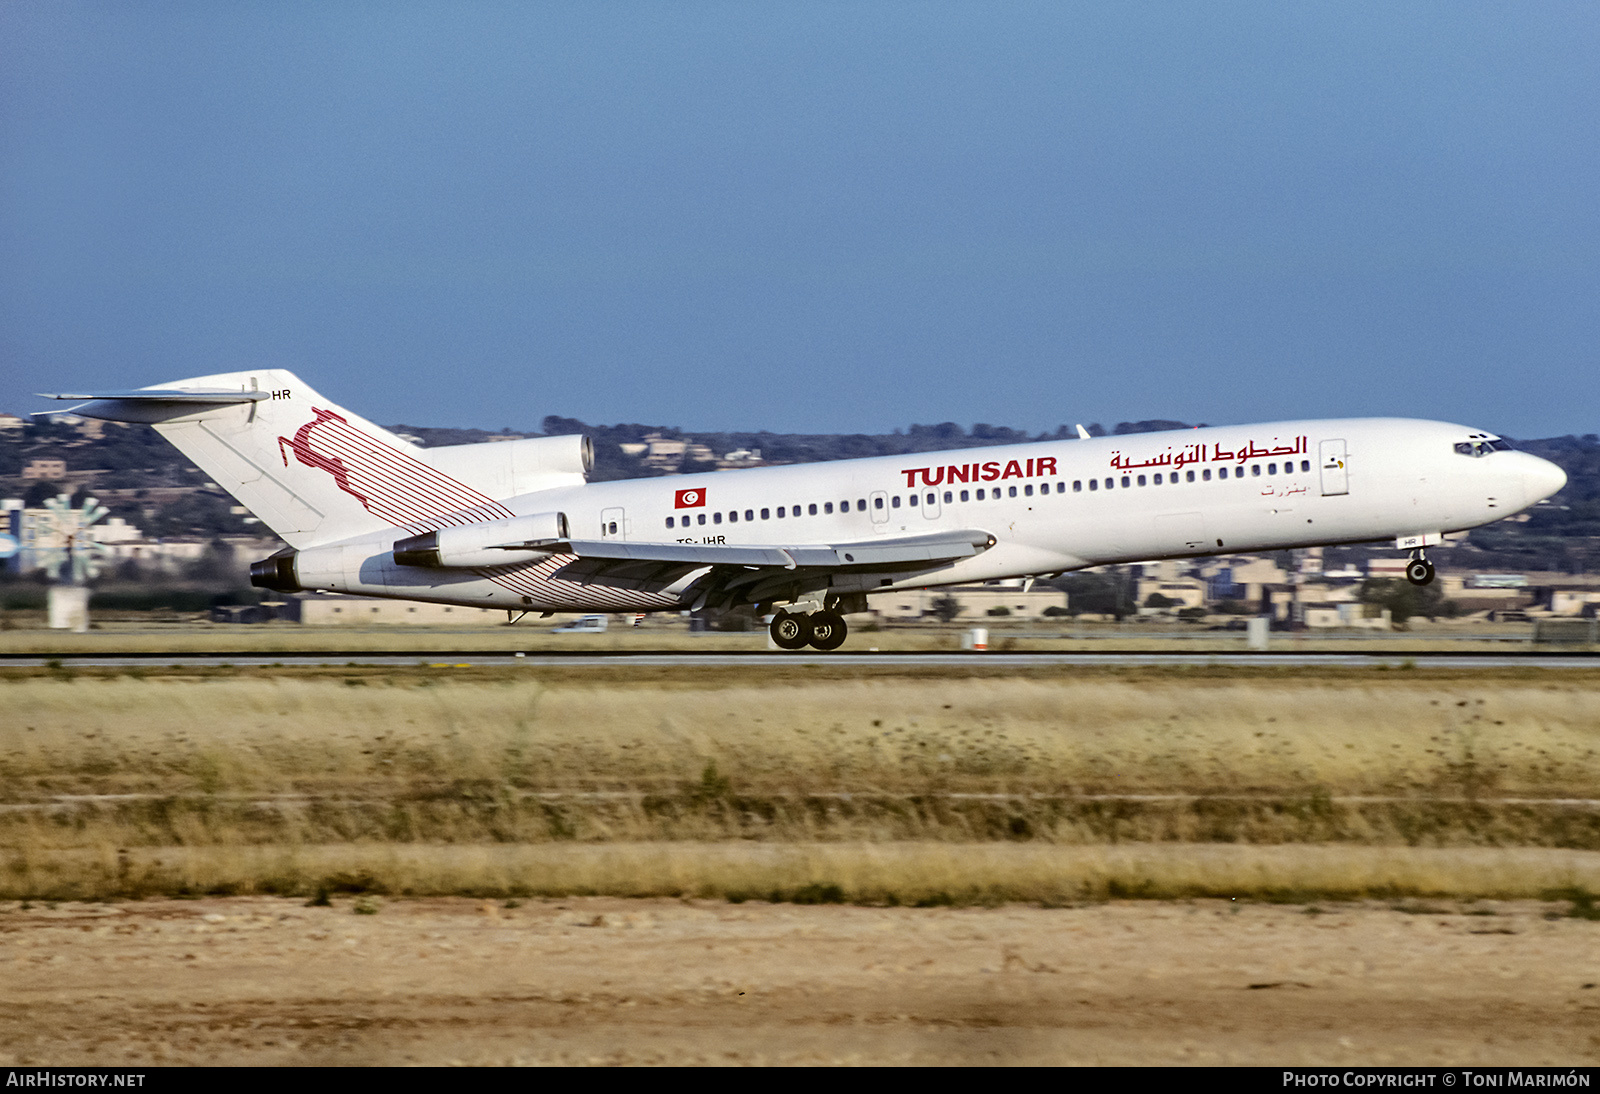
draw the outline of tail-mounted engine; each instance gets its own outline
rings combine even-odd
[[[291,548],[284,548],[265,559],[252,563],[250,570],[250,585],[285,593],[302,592],[296,569],[297,551]]]
[[[448,527],[399,540],[394,544],[393,557],[397,565],[430,568],[470,568],[525,563],[546,557],[570,538],[566,514],[556,512]]]

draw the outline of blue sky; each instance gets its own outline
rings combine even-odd
[[[34,390],[131,386],[234,368],[287,367],[335,400],[383,422],[532,429],[545,414],[712,429],[873,432],[948,420],[1052,429],[1061,423],[1169,418],[1213,423],[1364,414],[1445,418],[1528,437],[1600,431],[1600,65],[1600,9],[1592,4],[974,3],[85,3],[0,1],[0,409],[42,409]]]

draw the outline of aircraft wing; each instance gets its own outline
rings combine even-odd
[[[762,585],[786,584],[798,578],[836,572],[889,572],[923,570],[976,555],[994,545],[994,537],[982,529],[831,544],[782,546],[754,545],[726,545],[609,541],[571,541],[559,549],[578,558],[551,575],[564,580],[647,591],[662,591],[697,570],[708,569],[709,585],[723,591],[746,589],[752,598],[759,598]]]

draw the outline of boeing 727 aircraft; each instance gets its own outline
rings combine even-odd
[[[1420,585],[1434,578],[1425,550],[1450,533],[1503,519],[1559,491],[1567,480],[1562,469],[1469,426],[1405,419],[1308,420],[1008,446],[591,484],[592,445],[577,435],[423,449],[327,401],[287,371],[264,370],[206,376],[130,391],[47,396],[88,401],[72,412],[112,421],[149,423],[290,545],[251,567],[252,584],[284,592],[317,590],[527,612],[635,612],[722,609],[748,604],[773,617],[771,636],[784,649],[837,649],[846,636],[845,613],[865,610],[867,593],[1058,573],[1111,563],[1393,539],[1412,556],[1407,577]]]

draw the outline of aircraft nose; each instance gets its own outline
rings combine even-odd
[[[1523,453],[1527,457],[1521,472],[1528,495],[1527,504],[1532,504],[1552,496],[1567,485],[1568,478],[1565,472],[1557,465],[1549,461]]]

